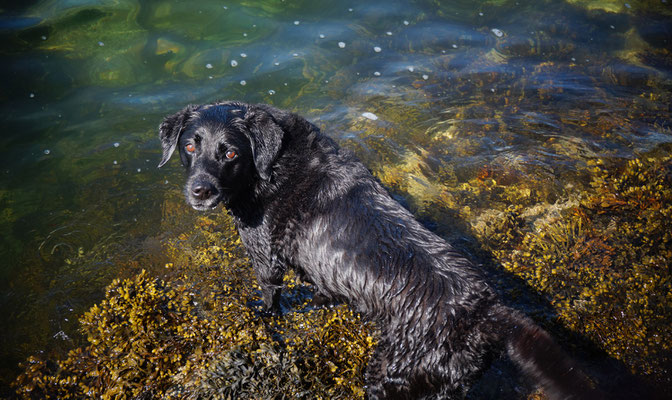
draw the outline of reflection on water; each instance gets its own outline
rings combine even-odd
[[[189,227],[193,213],[165,218],[164,203],[179,198],[181,174],[176,163],[158,172],[155,167],[159,158],[156,128],[163,117],[186,104],[227,98],[269,103],[304,114],[362,158],[380,176],[385,166],[414,163],[405,195],[419,197],[432,195],[422,181],[429,176],[464,182],[484,172],[484,167],[515,169],[519,175],[547,182],[539,201],[554,203],[571,189],[589,184],[584,168],[593,160],[631,158],[641,154],[669,152],[672,135],[670,117],[672,9],[667,1],[570,0],[566,1],[379,1],[357,2],[299,1],[42,1],[6,10],[0,16],[2,88],[0,94],[3,104],[0,170],[1,302],[3,384],[12,379],[17,363],[36,351],[59,352],[78,340],[75,317],[103,295],[101,290],[112,278],[137,272],[139,267],[161,266],[161,238]],[[488,209],[488,203],[473,203],[474,208]]]

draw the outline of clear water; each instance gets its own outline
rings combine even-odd
[[[405,153],[424,154],[429,165],[451,163],[458,179],[466,179],[491,162],[518,162],[524,172],[548,181],[551,188],[582,181],[576,168],[595,158],[627,158],[663,148],[672,141],[670,122],[672,1],[543,0],[437,1],[269,1],[55,0],[6,4],[0,14],[1,70],[0,209],[0,366],[3,386],[14,377],[17,363],[37,351],[60,352],[76,343],[77,315],[102,297],[102,289],[114,278],[136,272],[140,267],[159,268],[163,261],[161,239],[187,228],[194,213],[185,207],[168,224],[166,203],[180,198],[182,173],[176,161],[157,171],[160,155],[157,128],[163,117],[189,104],[228,99],[270,103],[303,114],[361,157],[373,169],[403,161]]]

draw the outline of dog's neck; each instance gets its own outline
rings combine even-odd
[[[245,225],[243,226],[255,227],[261,224],[263,220],[263,211],[262,213],[264,203],[261,199],[257,197],[255,188],[250,187],[247,192],[242,195],[239,195],[225,203],[224,206],[229,214],[231,215],[238,226]]]

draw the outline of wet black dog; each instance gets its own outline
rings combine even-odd
[[[585,379],[572,365],[547,334],[518,312],[502,305],[477,268],[442,239],[425,228],[405,209],[389,195],[363,164],[301,117],[266,105],[253,105],[235,102],[221,102],[208,105],[190,106],[165,119],[159,128],[164,157],[159,166],[164,165],[178,147],[182,163],[188,168],[188,179],[185,190],[188,203],[197,210],[213,209],[222,202],[233,216],[243,242],[253,263],[266,305],[271,311],[278,307],[284,272],[291,267],[315,285],[320,294],[344,302],[377,321],[381,331],[380,342],[366,370],[368,399],[461,398],[494,357],[505,352],[554,399],[595,397]]]

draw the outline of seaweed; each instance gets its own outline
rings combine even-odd
[[[527,224],[519,211],[502,215],[493,224],[479,231],[484,243],[505,269],[522,278],[533,288],[550,300],[560,320],[565,326],[591,340],[613,357],[624,362],[634,373],[651,376],[655,380],[665,380],[670,363],[672,336],[672,278],[670,264],[672,253],[672,199],[671,158],[634,158],[622,166],[614,165],[608,167],[602,162],[593,162],[592,191],[586,192],[578,205],[566,208],[560,215],[541,222],[533,229]]]
[[[375,341],[374,327],[344,306],[316,309],[310,305],[310,289],[293,276],[287,276],[286,306],[297,309],[277,318],[264,317],[261,311],[259,294],[249,262],[241,258],[241,246],[227,217],[219,223],[205,217],[199,219],[196,235],[181,234],[166,249],[176,255],[175,262],[166,265],[165,279],[161,279],[144,270],[132,278],[114,281],[107,287],[105,299],[85,313],[80,320],[80,327],[88,344],[69,352],[65,359],[53,361],[31,356],[23,366],[24,371],[13,384],[19,398],[29,399],[70,398],[165,398],[170,399],[235,398],[363,398],[362,372]]]

